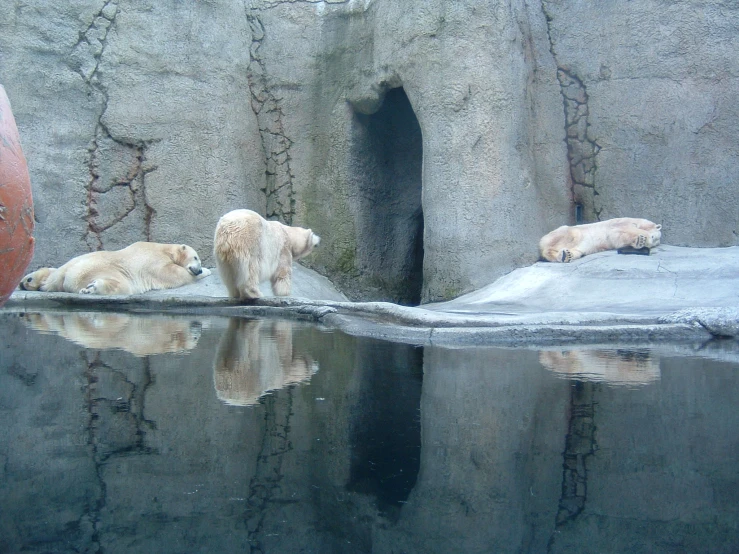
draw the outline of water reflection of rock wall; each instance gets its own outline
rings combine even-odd
[[[377,529],[382,545],[379,551],[452,552],[544,552],[554,521],[560,492],[562,443],[566,428],[567,407],[565,401],[568,383],[542,378],[535,352],[522,352],[514,357],[502,350],[456,350],[427,348],[424,359],[424,378],[421,404],[423,443],[418,481],[396,528]]]
[[[36,334],[15,319],[11,325],[5,326],[0,344],[0,503],[0,552],[20,552],[22,546],[44,540],[49,551],[64,544],[54,540],[63,529],[74,526],[77,544],[89,544],[92,533],[91,511],[101,497],[102,492],[89,444],[90,415],[87,409],[85,396],[80,390],[84,380],[79,349],[59,339],[46,343],[38,340]]]
[[[305,325],[291,325],[291,359],[310,359],[321,368],[307,383],[288,384],[249,406],[225,405],[213,389],[216,354],[228,332],[227,320],[213,319],[190,353],[136,357],[124,351],[90,352],[55,335],[40,336],[16,319],[8,328],[0,352],[0,551],[199,552],[392,552],[550,552],[653,551],[731,551],[736,544],[739,440],[736,434],[739,377],[735,365],[658,355],[662,378],[637,388],[611,387],[605,382],[570,382],[541,367],[537,351],[424,349],[355,338]],[[384,486],[401,469],[408,474],[392,492]],[[404,447],[410,448],[418,460],[402,460]]]
[[[594,454],[588,457],[583,510],[576,515],[560,521],[553,536],[551,552],[736,552],[739,545],[736,524],[739,519],[739,478],[735,463],[739,456],[739,439],[736,430],[739,426],[739,378],[738,367],[694,358],[661,356],[661,360],[661,378],[658,385],[642,387],[629,393],[597,383],[585,383],[581,396],[594,406]]]

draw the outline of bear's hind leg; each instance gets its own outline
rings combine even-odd
[[[615,247],[620,248],[629,246],[638,249],[652,246],[652,242],[647,233],[635,227],[628,227],[617,231],[615,235]]]
[[[109,278],[104,279],[98,278],[90,282],[86,287],[79,290],[79,294],[115,295],[124,294],[132,294],[133,292],[129,286],[125,285],[117,279]]]
[[[102,295],[107,294],[106,290],[107,290],[103,280],[101,279],[96,279],[91,281],[87,286],[79,290],[79,294],[100,294]]]
[[[542,258],[547,261],[552,262],[564,262],[564,250],[560,248],[549,248],[542,251]]]
[[[258,286],[244,286],[240,291],[240,299],[257,299],[262,297],[261,293]]]
[[[220,260],[217,256],[216,262],[217,269],[223,283],[228,291],[229,297],[234,298],[240,298],[240,294],[237,279],[237,275],[238,271],[234,268],[232,264]]]
[[[571,262],[581,258],[586,254],[584,252],[573,248],[574,249],[564,249],[563,255],[566,259],[562,261]]]
[[[240,299],[256,299],[261,298],[262,295],[259,289],[259,274],[258,267],[249,260],[245,260],[238,269],[237,284]]]

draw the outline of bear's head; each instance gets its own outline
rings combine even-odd
[[[43,267],[23,277],[19,285],[21,289],[29,291],[38,291],[42,285],[44,285],[50,275],[57,268]]]
[[[304,257],[311,253],[320,243],[320,237],[312,232],[312,230],[299,227],[285,226],[290,244],[290,248],[293,259],[299,259]]]
[[[188,245],[183,244],[178,247],[175,262],[189,271],[194,276],[200,275],[202,272],[202,266],[201,261],[196,251]]]

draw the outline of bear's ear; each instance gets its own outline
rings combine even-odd
[[[187,246],[183,244],[182,246],[181,244],[181,250],[185,251],[187,247]]]
[[[662,226],[661,224],[657,224],[656,226],[656,230],[661,230]]]

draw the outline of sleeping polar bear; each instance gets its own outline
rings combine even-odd
[[[552,262],[570,262],[586,255],[609,250],[631,247],[638,249],[655,247],[660,244],[661,236],[661,225],[645,219],[635,218],[615,218],[599,222],[574,226],[562,226],[544,236],[539,242],[539,251],[543,259]]]
[[[236,209],[221,217],[217,225],[214,240],[214,254],[219,274],[231,297],[243,300],[261,298],[259,283],[270,279],[273,293],[277,296],[289,296],[292,289],[292,262],[310,254],[320,242],[320,237],[308,229],[286,225],[276,221],[268,221],[255,212],[245,209]]]
[[[179,287],[210,275],[210,270],[203,268],[196,251],[188,245],[169,244],[148,242],[137,242],[118,251],[101,251],[91,252],[74,258],[57,269],[50,271],[48,276],[39,289],[44,292],[71,292],[83,294],[116,295],[138,294],[151,290],[174,288]],[[23,282],[31,284],[46,267],[24,277]]]

